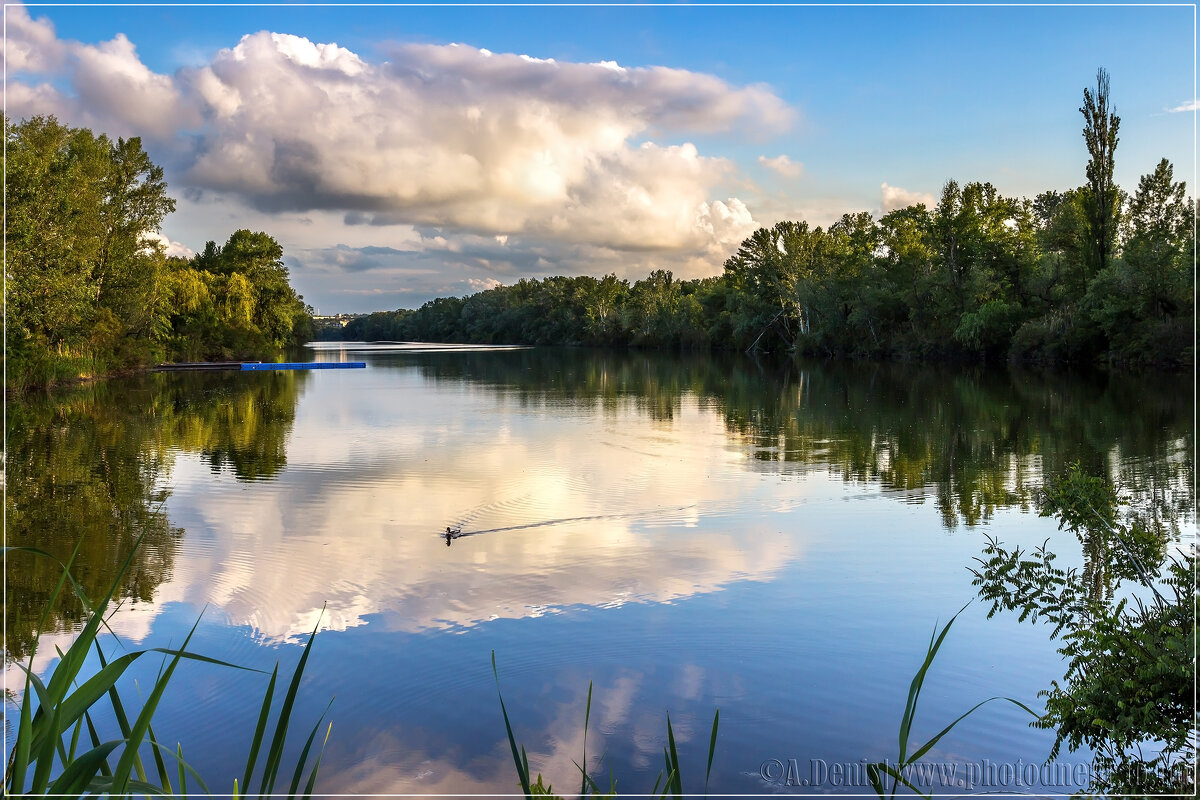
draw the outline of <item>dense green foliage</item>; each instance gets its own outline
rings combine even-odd
[[[1084,91],[1084,139],[1090,156],[1084,186],[1064,192],[1047,191],[1030,200],[1003,196],[991,183],[948,181],[932,209],[920,204],[894,210],[877,219],[866,213],[847,214],[826,228],[788,220],[752,233],[726,262],[719,277],[683,281],[661,269],[634,283],[610,275],[523,280],[466,297],[434,299],[418,309],[376,313],[321,332],[323,338],[527,344],[574,344],[686,348],[792,350],[825,356],[1043,360],[1048,361],[1192,364],[1194,307],[1192,280],[1194,207],[1166,159],[1142,178],[1132,198],[1115,186],[1112,177],[1119,119],[1110,106],[1107,74],[1101,70],[1096,89]]]
[[[1004,197],[990,184],[948,182],[934,208],[918,205],[894,211],[875,221],[868,213],[847,215],[826,229],[801,222],[781,222],[746,239],[716,278],[680,280],[662,269],[632,284],[613,275],[527,279],[462,298],[438,298],[414,310],[375,313],[322,333],[325,338],[525,344],[571,344],[698,349],[785,349],[826,356],[840,356],[1146,362],[1180,365],[1193,363],[1192,206],[1165,159],[1142,181],[1124,211],[1120,255],[1098,271],[1091,270],[1084,190],[1044,193],[1032,201]]]
[[[266,234],[236,231],[221,249],[211,242],[195,259],[167,258],[157,237],[162,221],[175,207],[164,182],[162,168],[151,163],[138,138],[112,140],[87,129],[66,127],[52,117],[37,117],[15,124],[5,121],[6,152],[7,358],[9,387],[21,389],[138,366],[160,359],[264,355],[296,341],[306,341],[312,330],[308,310],[289,284],[279,244]]]
[[[172,353],[189,360],[212,358],[239,358],[278,351],[288,345],[304,343],[311,338],[311,311],[294,292],[289,283],[281,246],[266,233],[238,230],[231,235],[223,247],[209,240],[202,252],[190,259],[172,258],[167,260],[173,279],[168,345]]]
[[[1077,464],[1061,477],[1047,482],[1040,513],[1059,517],[1060,525],[1075,533],[1084,549],[1085,570],[1058,568],[1047,544],[1028,554],[990,539],[974,581],[994,612],[1015,609],[1022,619],[1044,619],[1063,640],[1060,650],[1069,665],[1063,680],[1040,694],[1046,698],[1046,713],[1035,725],[1057,731],[1052,759],[1064,743],[1073,751],[1085,746],[1093,752],[1091,792],[1104,794],[1195,793],[1196,717],[1193,701],[1196,635],[1196,552],[1190,544],[1175,555],[1168,554],[1170,532],[1136,514],[1120,520],[1117,494],[1104,478],[1089,476]],[[1117,591],[1124,581],[1138,584],[1140,591]]]

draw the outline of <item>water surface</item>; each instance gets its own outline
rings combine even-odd
[[[512,792],[516,786],[489,657],[494,650],[506,703],[531,763],[562,791],[577,789],[588,681],[595,684],[587,758],[625,792],[649,791],[660,768],[669,710],[691,790],[700,790],[713,711],[722,711],[711,792],[870,791],[860,785],[780,786],[763,762],[796,760],[805,780],[820,766],[896,757],[896,733],[908,686],[933,630],[974,597],[970,570],[988,535],[1029,547],[1049,538],[1066,564],[1082,563],[1078,541],[1035,513],[1034,495],[1043,478],[1075,462],[1110,475],[1142,508],[1184,512],[1180,537],[1194,536],[1192,399],[1185,379],[856,364],[838,365],[545,349],[440,348],[339,343],[314,350],[317,360],[367,360],[366,371],[145,375],[9,406],[7,541],[67,554],[81,536],[80,580],[93,593],[106,586],[135,536],[146,533],[111,625],[128,646],[177,644],[203,611],[194,650],[257,668],[295,664],[305,636],[321,620],[297,714],[306,731],[333,696],[333,728],[317,788],[326,792]],[[914,736],[928,737],[983,697],[1003,694],[1031,703],[1065,669],[1046,630],[987,612],[979,601],[964,610],[929,676]],[[266,679],[188,663],[178,673],[155,722],[159,740],[178,741],[217,790],[239,773]],[[994,704],[961,725],[925,758],[931,762],[1041,763],[1054,739],[1012,706]],[[8,658],[26,655],[56,575],[48,565],[19,556],[8,563]],[[79,621],[79,608],[60,603],[39,648],[39,669]],[[144,687],[158,665],[147,663],[137,677]]]

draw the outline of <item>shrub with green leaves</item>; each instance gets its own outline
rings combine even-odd
[[[1051,635],[1063,639],[1059,650],[1069,663],[1065,676],[1040,695],[1046,698],[1046,713],[1033,725],[1057,731],[1050,757],[1056,759],[1064,742],[1072,752],[1086,746],[1093,751],[1091,792],[1110,794],[1195,793],[1196,713],[1193,701],[1196,635],[1196,553],[1193,545],[1169,555],[1170,537],[1162,526],[1145,525],[1132,515],[1122,516],[1119,494],[1102,478],[1086,475],[1076,463],[1065,475],[1046,483],[1040,512],[1059,517],[1060,527],[1074,531],[1084,549],[1084,570],[1059,568],[1047,543],[1031,552],[1006,548],[990,536],[974,580],[982,597],[992,603],[989,616],[1004,610],[1019,612],[1020,620],[1043,620],[1054,626]],[[1138,584],[1120,592],[1122,582]]]

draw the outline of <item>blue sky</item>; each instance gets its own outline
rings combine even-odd
[[[611,272],[634,278],[661,266],[687,277],[719,273],[721,263],[753,228],[789,217],[825,225],[847,211],[874,212],[934,196],[946,180],[988,180],[1006,194],[1023,196],[1080,185],[1086,160],[1078,108],[1100,65],[1112,75],[1112,99],[1122,119],[1115,177],[1128,190],[1164,156],[1191,185],[1195,171],[1193,111],[1170,111],[1194,103],[1194,7],[296,7],[11,7],[7,9],[8,114],[55,113],[65,121],[120,135],[141,135],[180,203],[162,231],[182,252],[246,226],[269,231],[283,243],[296,286],[324,313],[414,306],[436,294],[461,294],[528,276]]]

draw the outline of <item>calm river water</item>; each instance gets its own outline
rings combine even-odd
[[[489,658],[494,650],[506,706],[532,767],[561,791],[577,790],[589,680],[593,685],[588,762],[605,787],[611,770],[622,792],[649,792],[660,769],[669,711],[689,791],[701,790],[713,712],[721,710],[710,792],[870,792],[855,773],[865,760],[894,759],[907,688],[935,628],[975,596],[970,569],[989,535],[1025,547],[1048,540],[1064,564],[1082,563],[1079,542],[1033,508],[1039,482],[1074,461],[1109,473],[1139,504],[1184,510],[1181,537],[1193,537],[1193,401],[1187,377],[1082,376],[865,364],[838,365],[546,349],[493,350],[329,343],[310,351],[316,360],[366,360],[367,369],[274,373],[160,374],[108,381],[49,398],[9,403],[7,544],[30,544],[65,555],[82,535],[79,573],[92,592],[105,585],[136,533],[147,532],[111,626],[127,646],[177,645],[202,613],[192,650],[259,669],[294,666],[308,631],[321,621],[298,704],[293,753],[332,697],[333,726],[317,786],[324,793],[511,793],[517,786]],[[924,741],[980,699],[1000,694],[1031,703],[1065,669],[1046,628],[996,615],[977,599],[959,616],[921,694],[914,736]],[[241,769],[267,676],[189,662],[179,668],[155,721],[159,740],[178,741],[215,791],[228,791]],[[969,765],[1042,763],[1054,738],[1012,705],[995,702],[957,726],[924,760]],[[8,563],[6,674],[14,686],[13,657],[27,655],[55,575],[47,565],[16,555]],[[37,669],[49,670],[54,645],[67,643],[79,610],[60,605],[38,649]],[[157,659],[135,674],[143,688],[153,681]],[[1067,764],[1089,761],[1086,754],[1062,754]],[[784,781],[794,758],[796,787]],[[447,545],[446,526],[462,532]]]

